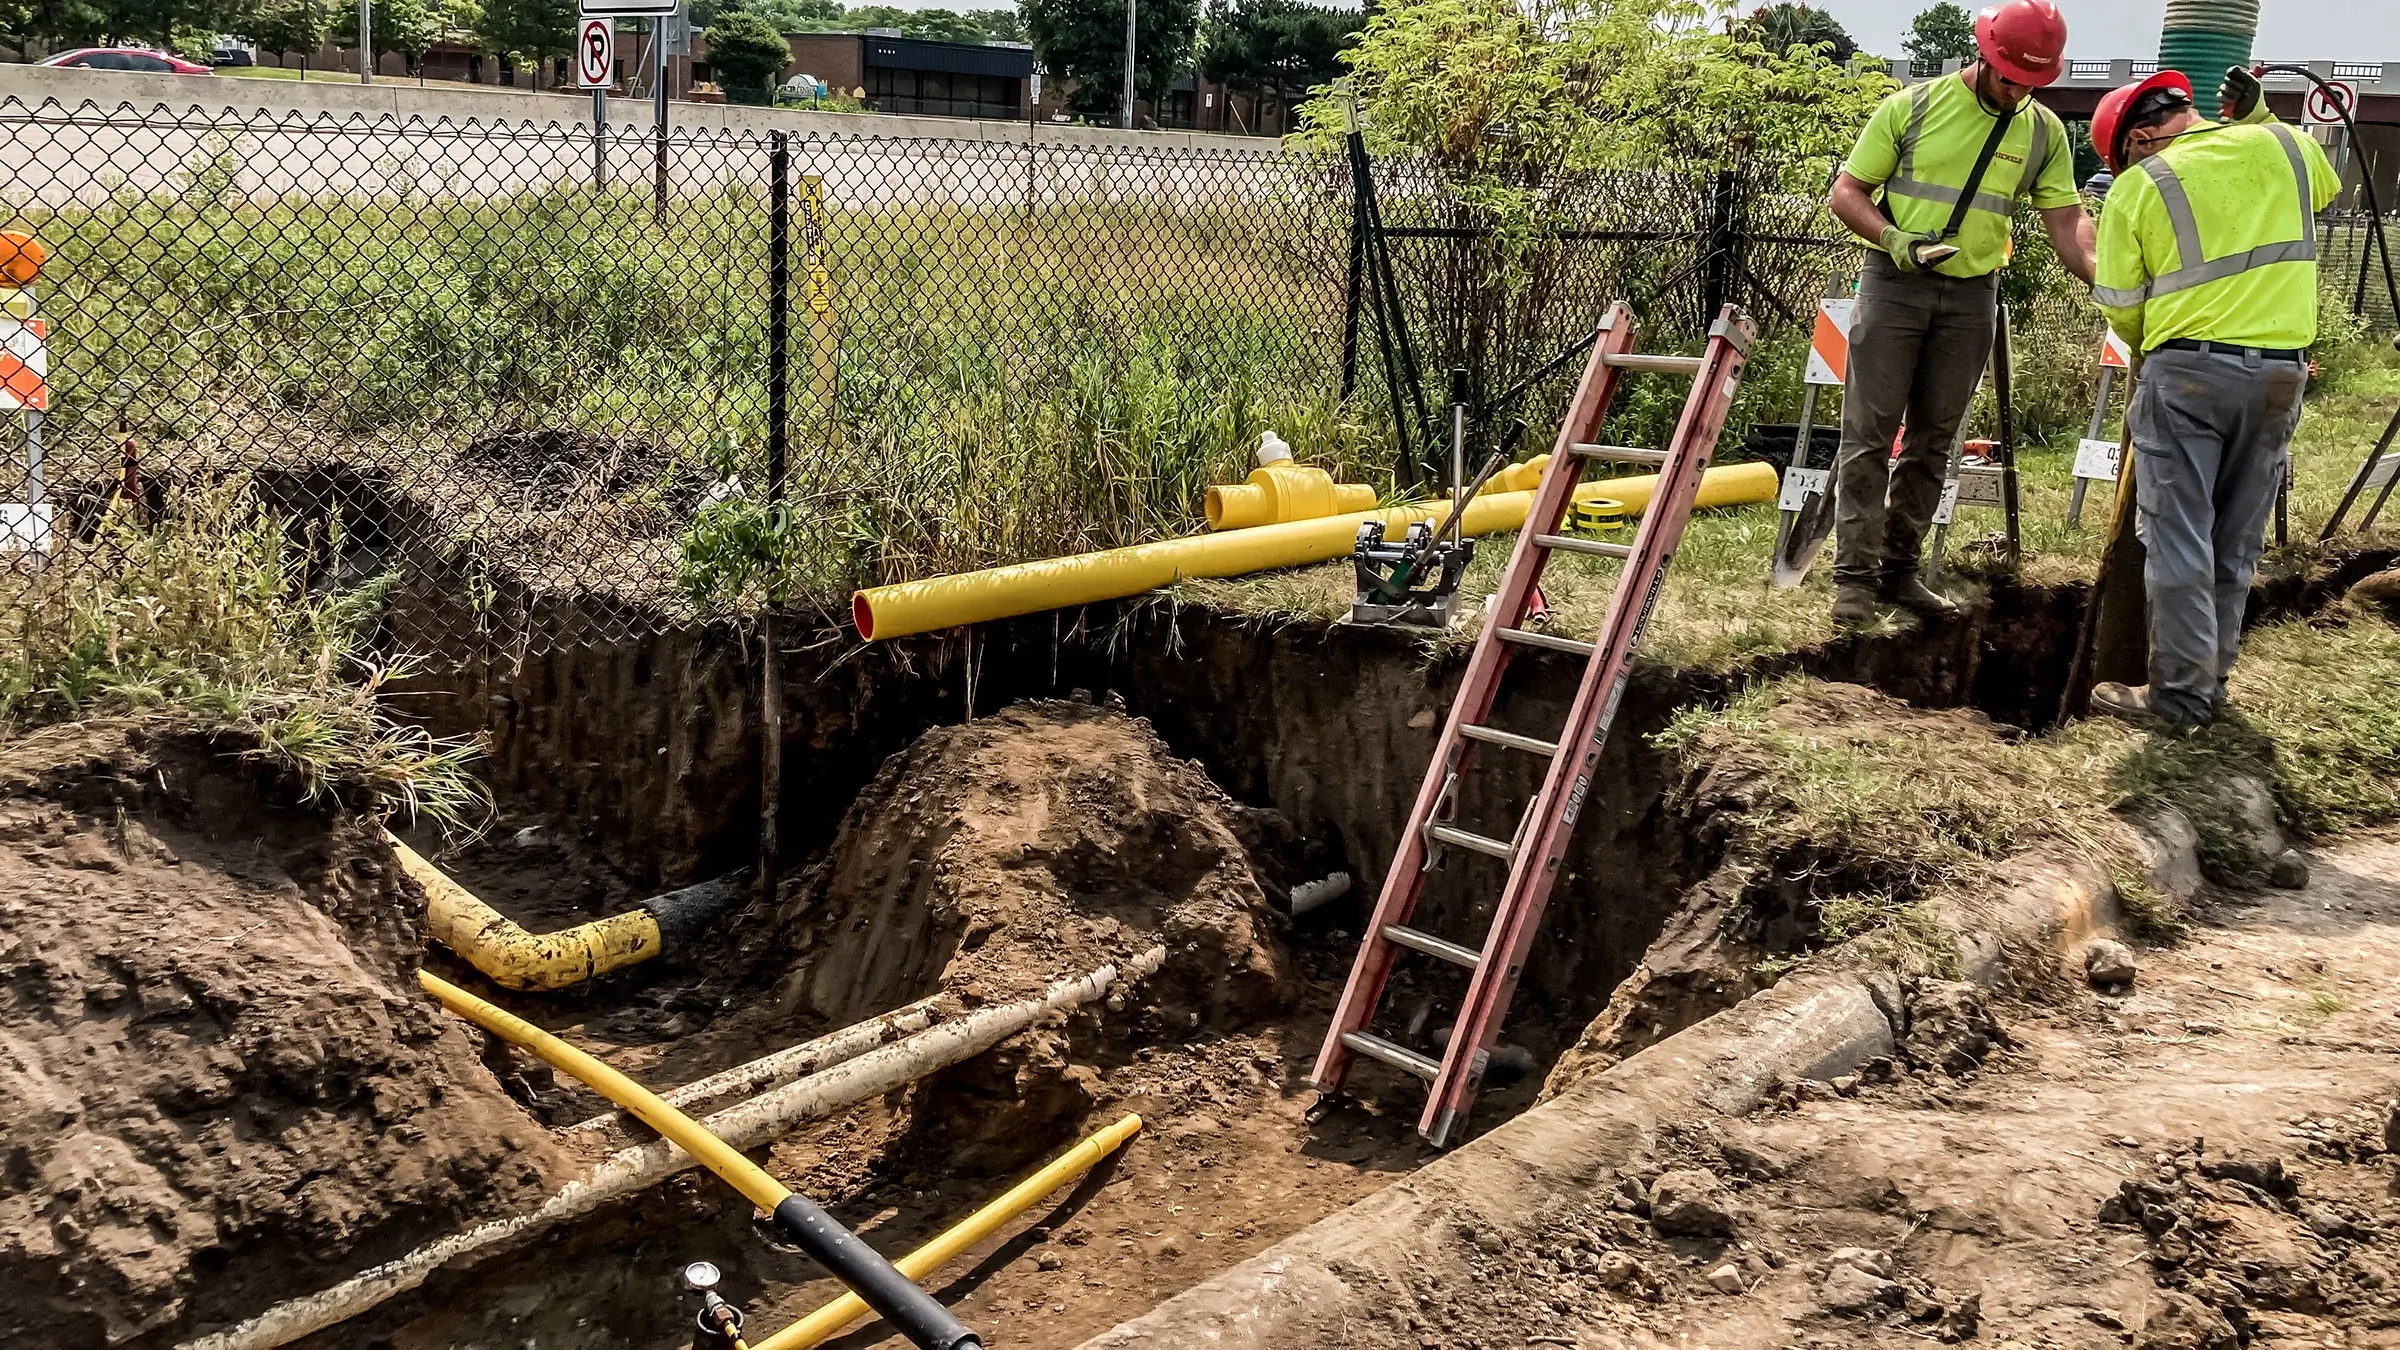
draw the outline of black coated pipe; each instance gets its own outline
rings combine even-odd
[[[795,1192],[777,1205],[772,1217],[777,1227],[915,1345],[930,1350],[961,1350],[982,1345],[981,1339],[941,1304],[812,1201]]]

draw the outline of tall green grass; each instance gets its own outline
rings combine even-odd
[[[472,743],[439,739],[387,716],[378,699],[383,686],[414,668],[409,658],[374,654],[367,645],[392,578],[346,588],[311,584],[310,560],[318,546],[338,557],[339,539],[296,540],[290,524],[256,506],[247,480],[236,476],[192,494],[159,524],[138,523],[121,508],[112,509],[90,541],[67,541],[41,569],[0,569],[0,738],[45,724],[96,717],[156,718],[210,732],[230,731],[297,777],[309,799],[332,798],[367,809],[396,808],[453,826],[478,826],[489,802],[467,767],[479,751]]]
[[[837,603],[852,586],[1140,541],[1194,528],[1206,485],[1241,477],[1260,432],[1273,427],[1312,461],[1380,484],[1389,480],[1388,436],[1368,397],[1337,398],[1342,282],[1291,225],[1318,208],[1300,199],[1237,210],[1097,199],[1049,207],[894,206],[829,212],[818,253],[831,306],[812,317],[806,233],[795,224],[789,336],[789,511],[768,555],[726,570],[724,516],[759,512],[768,473],[768,209],[745,187],[673,202],[669,228],[655,225],[646,193],[574,187],[486,201],[348,197],[247,202],[206,156],[174,197],[129,194],[34,222],[55,253],[45,284],[61,402],[52,429],[59,479],[105,474],[120,406],[160,461],[372,460],[401,485],[446,503],[494,489],[450,480],[454,452],[495,431],[559,428],[658,448],[691,471],[727,482],[684,540],[684,594],[708,607],[755,602],[765,584],[798,603]],[[656,568],[652,558],[608,556],[616,537],[567,528],[552,543],[598,574]],[[499,549],[524,532],[496,527],[468,541]]]

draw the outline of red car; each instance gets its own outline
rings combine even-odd
[[[96,47],[77,49],[49,57],[37,64],[50,67],[202,75],[212,74],[211,67],[159,52],[137,48]]]

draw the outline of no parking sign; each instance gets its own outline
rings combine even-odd
[[[615,61],[613,20],[607,17],[587,16],[579,20],[576,48],[577,87],[588,89],[609,87],[615,83]]]

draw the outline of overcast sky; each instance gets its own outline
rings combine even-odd
[[[2263,0],[2255,55],[2270,60],[2400,61],[2400,4],[2390,0]],[[2058,0],[2069,24],[2069,55],[2085,59],[2154,58],[2166,0]],[[1811,0],[1834,15],[1863,47],[1879,55],[1898,56],[1912,16],[1929,6],[1932,0]],[[1970,11],[1979,7],[1977,0],[1960,0]]]

